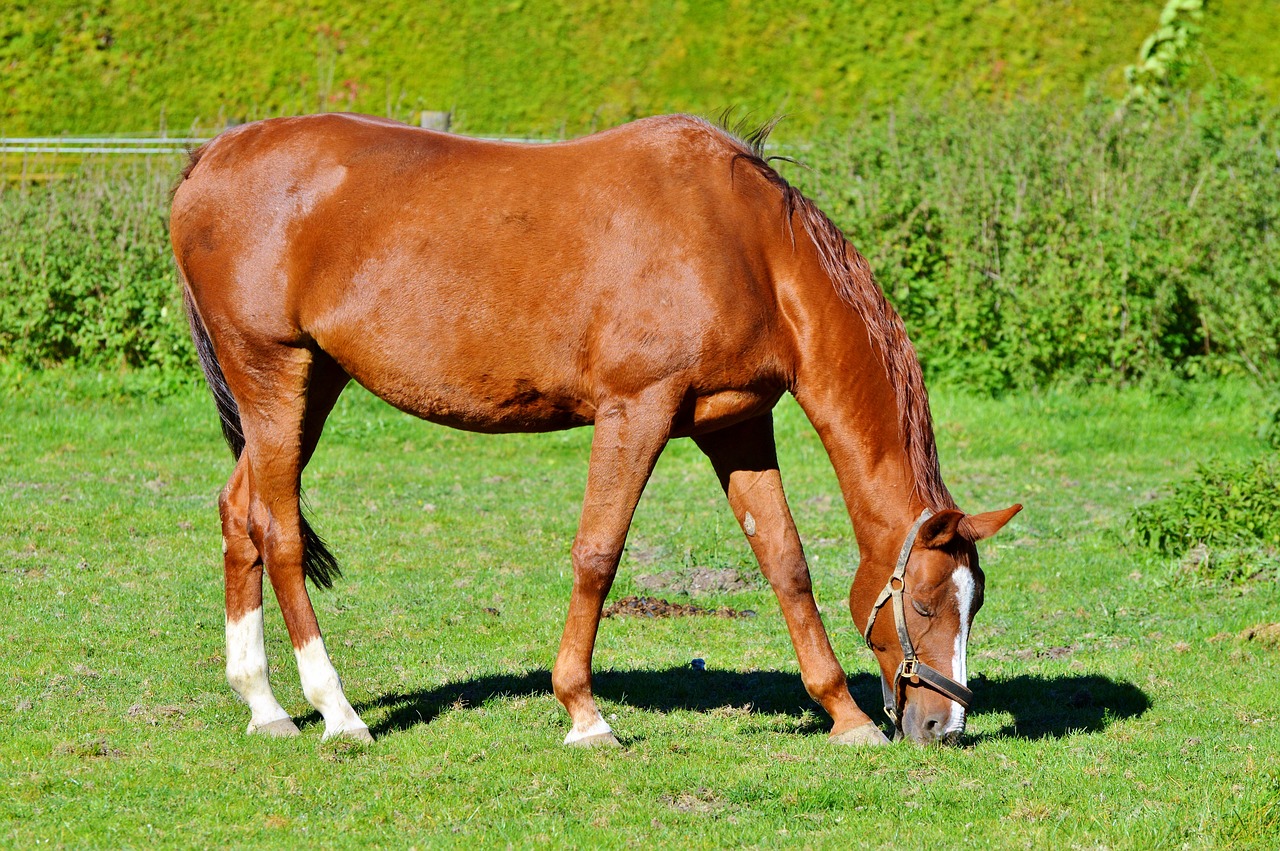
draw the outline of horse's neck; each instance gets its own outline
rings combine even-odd
[[[806,342],[797,365],[795,396],[817,431],[832,462],[863,558],[874,556],[878,562],[894,557],[904,531],[926,506],[908,453],[898,393],[890,381],[882,354],[870,341],[865,325],[855,310],[843,304],[828,304],[811,314],[814,324],[798,336]],[[823,281],[814,298],[838,298]]]

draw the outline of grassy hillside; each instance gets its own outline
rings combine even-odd
[[[342,108],[411,119],[421,109],[453,109],[458,129],[481,133],[574,133],[644,114],[681,110],[708,113],[736,104],[762,114],[789,112],[788,132],[801,133],[829,125],[847,126],[865,112],[905,96],[987,98],[1072,96],[1090,87],[1117,92],[1140,43],[1156,26],[1160,0],[902,0],[895,2],[796,0],[568,0],[558,3],[482,0],[425,4],[395,0],[369,5],[325,1],[233,0],[216,4],[167,4],[128,0],[108,4],[57,0],[11,0],[0,13],[0,129],[6,135],[211,128],[233,119]],[[1227,72],[1255,76],[1272,97],[1280,93],[1280,54],[1271,35],[1280,29],[1280,5],[1269,0],[1209,4],[1199,75]]]

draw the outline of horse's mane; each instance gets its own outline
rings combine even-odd
[[[917,494],[930,507],[938,510],[957,507],[942,479],[927,393],[918,357],[901,320],[880,289],[865,258],[850,243],[839,228],[809,199],[792,186],[769,164],[771,160],[788,158],[765,156],[765,144],[778,119],[774,119],[750,131],[740,124],[729,128],[722,119],[720,127],[740,148],[733,161],[745,160],[781,192],[789,229],[797,217],[814,245],[823,268],[840,298],[857,311],[865,326],[873,349],[879,352],[897,402],[906,456],[913,472]]]

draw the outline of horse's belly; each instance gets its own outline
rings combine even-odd
[[[404,411],[431,422],[463,430],[490,433],[514,433],[563,430],[592,424],[595,419],[596,407],[587,402],[556,394],[544,394],[530,388],[513,395],[495,394],[492,388],[475,393],[440,392],[437,388],[407,387],[400,390],[382,387],[370,389],[382,398]],[[712,432],[771,410],[781,396],[780,388],[775,392],[759,392],[748,390],[727,390],[705,395],[688,397],[681,407],[671,412],[673,437],[694,436]]]
[[[489,376],[425,376],[399,375],[383,370],[375,375],[362,375],[359,371],[349,370],[359,382],[373,393],[401,410],[428,421],[468,431],[496,433],[548,431],[566,429],[589,424],[594,421],[594,405],[563,390],[540,386],[527,379],[506,379]]]
[[[779,384],[776,388],[730,389],[696,396],[687,417],[677,418],[672,436],[695,436],[712,432],[765,413],[774,407],[784,391]]]
[[[428,421],[464,430],[493,433],[553,431],[593,424],[596,414],[596,401],[585,392],[572,390],[574,382],[493,375],[489,373],[456,372],[440,374],[420,374],[381,369],[371,374],[343,365],[368,390],[401,410]],[[673,436],[691,436],[711,432],[766,412],[776,404],[783,391],[781,384],[774,386],[693,390],[672,394],[681,400],[669,413]]]

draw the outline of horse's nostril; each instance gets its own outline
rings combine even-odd
[[[932,717],[927,719],[924,725],[925,732],[934,733],[940,726],[940,721],[937,717]]]

